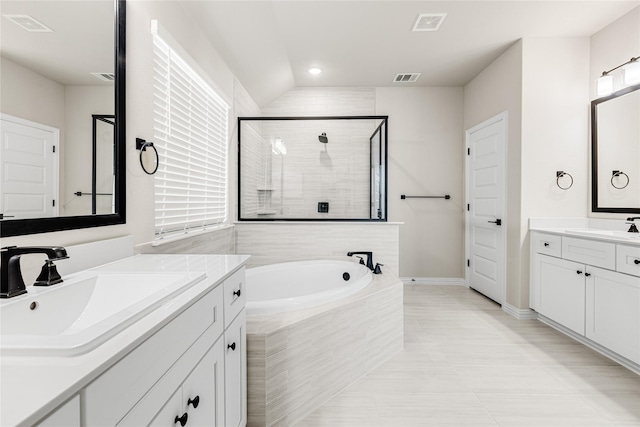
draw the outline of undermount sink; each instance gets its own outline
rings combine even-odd
[[[594,236],[611,237],[623,239],[636,240],[640,240],[640,233],[631,233],[624,231],[610,230],[588,229],[581,229],[579,230],[566,230],[566,234],[574,234],[586,236]]]
[[[61,284],[45,288],[29,287],[29,293],[4,302],[0,306],[0,353],[4,356],[73,356],[92,350],[166,302],[173,296],[183,292],[204,278],[205,273],[171,273],[153,274],[129,273],[125,274],[88,271]]]

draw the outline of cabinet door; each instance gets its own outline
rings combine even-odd
[[[203,426],[222,427],[224,423],[225,398],[224,391],[224,341],[221,337],[212,347],[189,375],[182,386],[183,391],[182,404],[189,416],[189,426]]]
[[[183,417],[185,413],[182,403],[182,389],[178,388],[156,415],[149,425],[156,427],[175,427],[181,424],[176,424],[176,417]]]
[[[585,265],[544,255],[539,255],[537,266],[538,270],[537,276],[539,292],[539,303],[537,311],[552,320],[584,336],[585,310]]]
[[[80,419],[80,399],[78,395],[76,395],[64,404],[59,407],[47,416],[47,417],[36,424],[37,427],[80,427],[81,424]]]
[[[636,363],[640,363],[640,278],[593,267],[588,267],[589,276],[586,282],[586,337],[608,348],[626,358]]]
[[[226,395],[225,426],[230,427],[237,427],[246,425],[247,408],[246,403],[247,399],[246,384],[246,313],[244,308],[229,327],[225,333],[225,387]]]

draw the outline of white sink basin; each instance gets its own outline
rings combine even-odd
[[[3,356],[14,355],[70,356],[84,353],[95,348],[167,301],[173,296],[184,291],[205,277],[204,273],[128,274],[88,272],[77,277],[51,287],[43,288],[30,287],[28,294],[3,301],[0,307],[0,352]]]
[[[566,234],[574,234],[586,236],[590,236],[611,237],[618,239],[623,239],[627,240],[636,241],[640,240],[640,233],[631,233],[624,231],[609,230],[587,229],[582,230],[566,230]]]

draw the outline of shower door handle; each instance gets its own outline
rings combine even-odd
[[[502,223],[501,219],[497,219],[494,221],[488,221],[488,223],[493,223],[497,225],[497,226],[501,226],[502,224]]]

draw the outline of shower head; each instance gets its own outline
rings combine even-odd
[[[328,139],[326,135],[327,134],[323,132],[322,134],[318,136],[319,141],[322,143],[328,143]]]

